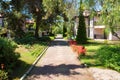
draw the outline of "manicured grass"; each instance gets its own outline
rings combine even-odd
[[[20,77],[25,73],[35,60],[46,47],[47,47],[48,43],[46,42],[42,42],[40,43],[29,45],[22,45],[18,48],[17,48],[16,52],[17,52],[21,55],[20,60],[20,65],[15,69],[13,73],[15,73],[11,76],[13,76],[14,80],[19,80]]]
[[[95,55],[97,50],[103,46],[107,45],[110,46],[108,45],[112,45],[116,44],[116,40],[115,42],[113,41],[114,42],[110,41],[106,42],[107,41],[97,41],[89,40],[89,43],[84,45],[87,50],[86,55],[87,56],[79,56],[79,58],[81,62],[86,64],[90,67],[103,67],[101,68],[105,67],[98,61],[96,56]],[[119,42],[118,40],[117,44]]]

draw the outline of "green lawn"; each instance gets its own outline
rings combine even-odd
[[[104,41],[100,42],[102,41],[97,41],[89,40],[89,43],[84,45],[86,48],[87,49],[86,56],[80,56],[79,59],[81,62],[86,64],[90,67],[103,67],[101,68],[105,67],[101,64],[100,63],[97,59],[95,55],[97,50],[103,46],[106,45],[112,45],[120,43],[120,41],[109,41],[105,42],[107,41]]]
[[[16,49],[16,53],[17,51],[21,56],[19,60],[20,60],[20,66],[19,64],[18,68],[15,69],[12,76],[14,79],[15,80],[19,80],[19,79],[28,69],[40,54],[43,50],[47,47],[48,43],[44,42],[40,43],[31,45],[20,45],[20,47]]]

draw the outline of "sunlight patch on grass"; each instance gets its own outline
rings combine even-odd
[[[100,48],[100,46],[94,46],[90,45],[92,46],[85,46],[88,52],[94,52]]]
[[[29,64],[32,64],[33,62],[36,58],[37,57],[33,56],[29,53],[24,53],[22,54],[21,55],[20,60],[21,60]]]
[[[21,45],[15,50],[19,55],[20,53],[20,58],[19,59],[21,64],[19,65],[19,69],[16,68],[16,70],[14,70],[14,75],[13,73],[14,80],[19,80],[19,79],[28,69],[36,59],[47,46],[48,44],[44,42],[45,43],[40,43],[27,46],[28,45]]]
[[[33,62],[35,59],[35,57],[31,55],[29,50],[23,46],[21,44],[15,51],[20,54],[20,58],[19,59],[29,64],[33,63]]]
[[[18,45],[18,48],[16,48],[15,52],[22,54],[23,53],[28,53],[30,51],[23,46],[22,45]]]
[[[80,56],[80,58],[79,58],[81,62],[86,64],[90,67],[100,67],[100,65],[97,61],[96,57],[95,56],[96,51],[101,47],[104,45],[106,45],[106,44],[102,42],[102,43],[98,41],[94,41],[92,40],[90,41],[89,42],[89,43],[84,45],[87,51],[86,54],[86,56]]]
[[[101,67],[99,68],[103,67],[102,68],[106,66],[104,66],[97,60],[97,56],[95,55],[97,50],[101,48],[103,46],[107,45],[108,46],[118,44],[118,41],[117,43],[113,42],[115,43],[113,44],[110,43],[114,43],[110,41],[106,43],[107,42],[101,41],[103,42],[99,41],[89,40],[89,43],[84,45],[87,51],[86,54],[86,56],[80,56],[79,60],[83,63],[87,64],[89,67]]]

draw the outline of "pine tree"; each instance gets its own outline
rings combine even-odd
[[[87,43],[87,37],[86,32],[85,19],[84,19],[82,7],[80,6],[79,19],[79,24],[77,32],[77,34],[76,38],[77,44],[83,44]],[[82,5],[82,2],[81,3]]]
[[[78,44],[85,44],[87,42],[86,31],[85,22],[84,17],[82,13],[82,11],[79,16],[79,24],[77,32],[76,40]]]
[[[67,30],[64,22],[63,29],[63,37],[66,37],[66,34]]]

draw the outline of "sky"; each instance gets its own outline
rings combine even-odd
[[[99,5],[101,4],[97,1],[96,5],[94,7],[95,10],[99,11],[103,8]],[[74,0],[75,1],[78,3],[77,6],[77,8],[79,8],[79,4],[80,0]],[[70,2],[73,0],[71,0],[66,0]]]

